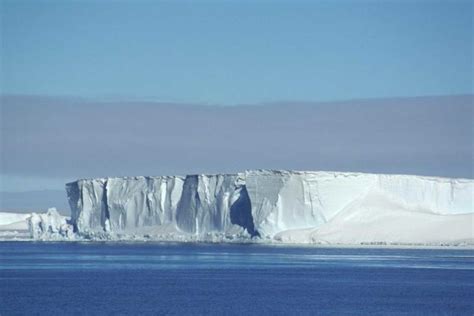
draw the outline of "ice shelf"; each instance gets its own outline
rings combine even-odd
[[[250,170],[241,173],[231,174],[142,177],[105,178],[79,180],[65,185],[71,210],[70,222],[76,235],[89,238],[110,239],[143,238],[173,240],[232,240],[239,239],[265,240],[302,243],[403,243],[414,244],[473,243],[473,203],[474,181],[470,179],[455,179],[420,176],[330,172],[262,170]]]

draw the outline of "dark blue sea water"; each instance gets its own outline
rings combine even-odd
[[[472,315],[474,311],[474,252],[470,250],[360,249],[293,247],[250,245],[178,244],[140,243],[133,244],[113,243],[49,243],[1,242],[0,247],[0,315],[28,315],[33,314],[56,315],[85,314],[165,314],[169,315],[236,314],[244,315],[255,314],[335,314],[413,314]]]

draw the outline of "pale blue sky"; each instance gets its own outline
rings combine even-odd
[[[64,95],[106,99],[148,99],[166,101],[224,104],[253,103],[288,100],[312,101],[405,96],[443,95],[472,93],[473,1],[216,1],[2,1],[1,14],[2,25],[1,88],[4,94]]]

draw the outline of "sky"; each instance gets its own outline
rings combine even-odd
[[[80,178],[105,176],[235,172],[240,170],[257,168],[353,171],[473,178],[473,1],[263,1],[85,1],[0,1],[1,34],[0,67],[0,193],[45,190],[63,190],[64,183]],[[7,199],[26,200],[15,194]]]
[[[6,188],[19,189],[37,185],[34,181],[23,181],[31,177],[57,180],[62,190],[64,182],[79,178],[144,175],[163,175],[232,172],[258,168],[279,169],[351,171],[465,177],[472,177],[473,129],[473,95],[457,96],[354,100],[341,102],[301,103],[291,102],[243,106],[205,106],[171,103],[143,102],[92,101],[81,99],[29,96],[2,96],[2,172],[10,181],[3,181]],[[45,189],[54,189],[45,182]]]
[[[1,90],[5,94],[30,94],[72,96],[106,99],[132,99],[229,105],[282,101],[322,101],[403,96],[448,95],[472,93],[473,1],[341,1],[260,1],[216,1],[9,1],[1,0],[2,44]]]

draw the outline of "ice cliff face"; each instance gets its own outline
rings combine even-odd
[[[271,171],[258,170],[226,175],[204,175],[148,177],[111,178],[80,180],[66,185],[71,211],[71,222],[77,234],[108,233],[160,234],[164,233],[200,236],[212,233],[217,233],[230,235],[245,232],[250,236],[273,237],[286,231],[317,229],[344,213],[351,218],[367,209],[367,199],[376,196],[389,206],[404,212],[418,212],[440,215],[473,214],[473,180],[422,177],[416,176],[326,172]],[[379,208],[384,209],[383,202]]]
[[[218,232],[227,233],[238,232],[240,227],[247,230],[249,234],[254,235],[253,223],[250,206],[241,175],[191,175],[184,177],[143,177],[82,180],[67,184],[68,199],[71,206],[71,220],[77,232],[123,232],[138,231],[145,227],[160,227],[169,229],[173,232],[181,232],[199,235],[211,232]]]

